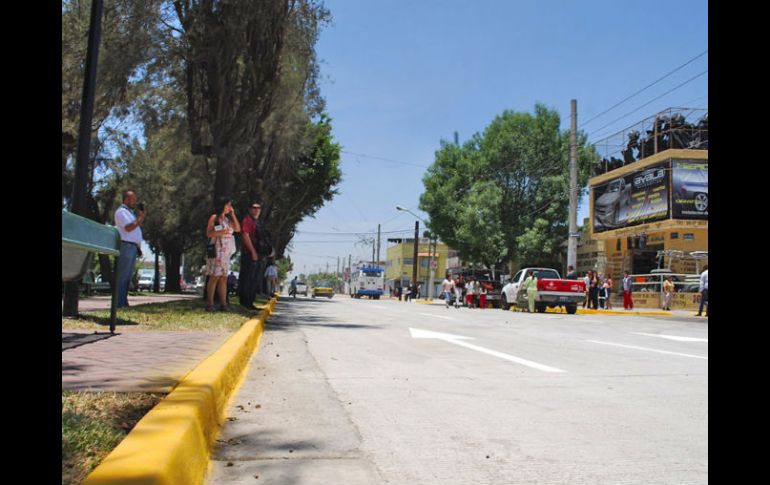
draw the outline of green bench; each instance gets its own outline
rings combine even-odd
[[[81,281],[90,269],[94,254],[106,254],[115,257],[113,281],[118,282],[118,260],[120,253],[121,238],[117,229],[91,220],[63,210],[62,215],[62,281]],[[111,287],[111,305],[110,332],[114,333],[115,328],[117,297],[117,283]]]

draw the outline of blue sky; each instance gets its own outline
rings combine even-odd
[[[290,253],[297,274],[336,268],[337,258],[371,259],[371,246],[356,245],[357,235],[340,233],[375,232],[379,223],[384,231],[413,231],[414,216],[396,211],[395,205],[405,206],[427,219],[417,208],[426,166],[430,165],[442,139],[451,141],[457,130],[461,143],[484,128],[505,109],[531,112],[538,101],[561,113],[563,130],[569,128],[570,99],[578,100],[578,124],[592,142],[623,129],[668,107],[708,107],[708,73],[639,110],[635,109],[708,69],[707,54],[583,127],[583,123],[708,49],[707,1],[583,1],[416,0],[404,1],[324,0],[334,19],[322,32],[316,49],[321,62],[322,88],[336,141],[342,145],[343,181],[339,187],[340,194],[317,213],[300,224]],[[633,114],[601,130],[595,130],[629,112]],[[587,202],[579,208],[579,224],[587,214]],[[382,240],[381,259],[385,253],[387,233]]]

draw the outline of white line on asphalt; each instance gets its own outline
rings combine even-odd
[[[482,347],[462,341],[462,340],[472,338],[463,336],[423,330],[410,328],[410,333],[413,338],[435,338],[500,358],[516,363],[543,371],[548,372],[566,372],[566,371],[534,362],[507,354]]]
[[[387,308],[382,306],[372,305],[370,305],[370,309],[371,308],[382,310],[387,310]]]
[[[656,337],[678,341],[687,342],[708,342],[708,339],[700,338],[688,337],[676,336],[657,334],[653,334],[637,332],[632,332],[633,334],[647,336]]]
[[[450,317],[435,315],[436,314],[419,313],[420,315],[433,317],[437,318],[450,320],[454,320],[454,318]]]
[[[667,351],[636,346],[614,343],[601,341],[591,340],[586,340],[589,342],[601,344],[605,345],[609,345],[627,348],[639,350],[648,351],[666,354],[676,355],[701,359],[708,360],[708,357],[696,355],[681,353]]]

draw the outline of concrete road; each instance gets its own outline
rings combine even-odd
[[[270,321],[242,386],[233,400],[210,465],[208,484],[687,484],[705,484],[708,480],[708,322],[651,317],[532,314],[386,301],[355,300],[337,295],[334,299],[282,299]]]

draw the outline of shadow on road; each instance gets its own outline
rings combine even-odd
[[[349,323],[351,322],[340,322],[328,317],[317,314],[318,304],[335,304],[334,300],[305,299],[301,298],[279,297],[279,306],[276,306],[275,312],[267,322],[266,328],[272,330],[290,330],[299,327],[323,327],[333,329],[379,329],[383,327],[379,325]]]

